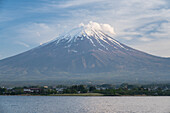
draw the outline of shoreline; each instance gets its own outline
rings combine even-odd
[[[82,93],[80,94],[57,94],[43,95],[34,95],[28,94],[14,95],[0,95],[1,96],[89,96],[90,97],[101,96],[104,97],[102,96],[111,97],[129,97],[127,96],[136,97],[145,97],[154,96],[155,98],[155,95],[106,95],[98,93]],[[157,98],[159,95],[156,95]],[[164,97],[163,95],[162,97]]]

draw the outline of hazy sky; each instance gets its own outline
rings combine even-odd
[[[161,56],[170,57],[170,0],[0,0],[0,59],[2,59],[20,53],[38,46],[43,43],[53,39],[63,32],[77,26],[81,23],[87,24],[90,20],[98,23],[102,23],[109,24],[113,27],[116,33],[114,38],[123,43],[130,46],[143,51],[150,53],[154,55]]]

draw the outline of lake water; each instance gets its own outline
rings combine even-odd
[[[170,113],[170,97],[88,97],[68,96],[0,96],[0,113]]]

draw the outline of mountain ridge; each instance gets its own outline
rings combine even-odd
[[[47,80],[52,80],[61,81],[65,80],[74,82],[75,81],[93,81],[91,82],[100,81],[106,83],[109,81],[117,81],[121,82],[126,81],[136,82],[143,81],[158,81],[170,81],[169,68],[170,70],[170,62],[169,58],[164,58],[151,55],[137,50],[127,46],[114,39],[114,38],[108,35],[105,31],[115,34],[113,29],[109,30],[103,29],[96,23],[90,22],[89,24],[78,27],[65,34],[60,36],[54,40],[35,48],[20,54],[0,61],[0,77],[1,81],[18,81],[16,80],[25,81],[29,81],[40,80],[38,81]]]

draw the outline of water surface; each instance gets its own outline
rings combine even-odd
[[[89,97],[69,96],[0,96],[0,113],[170,113],[170,97]]]

